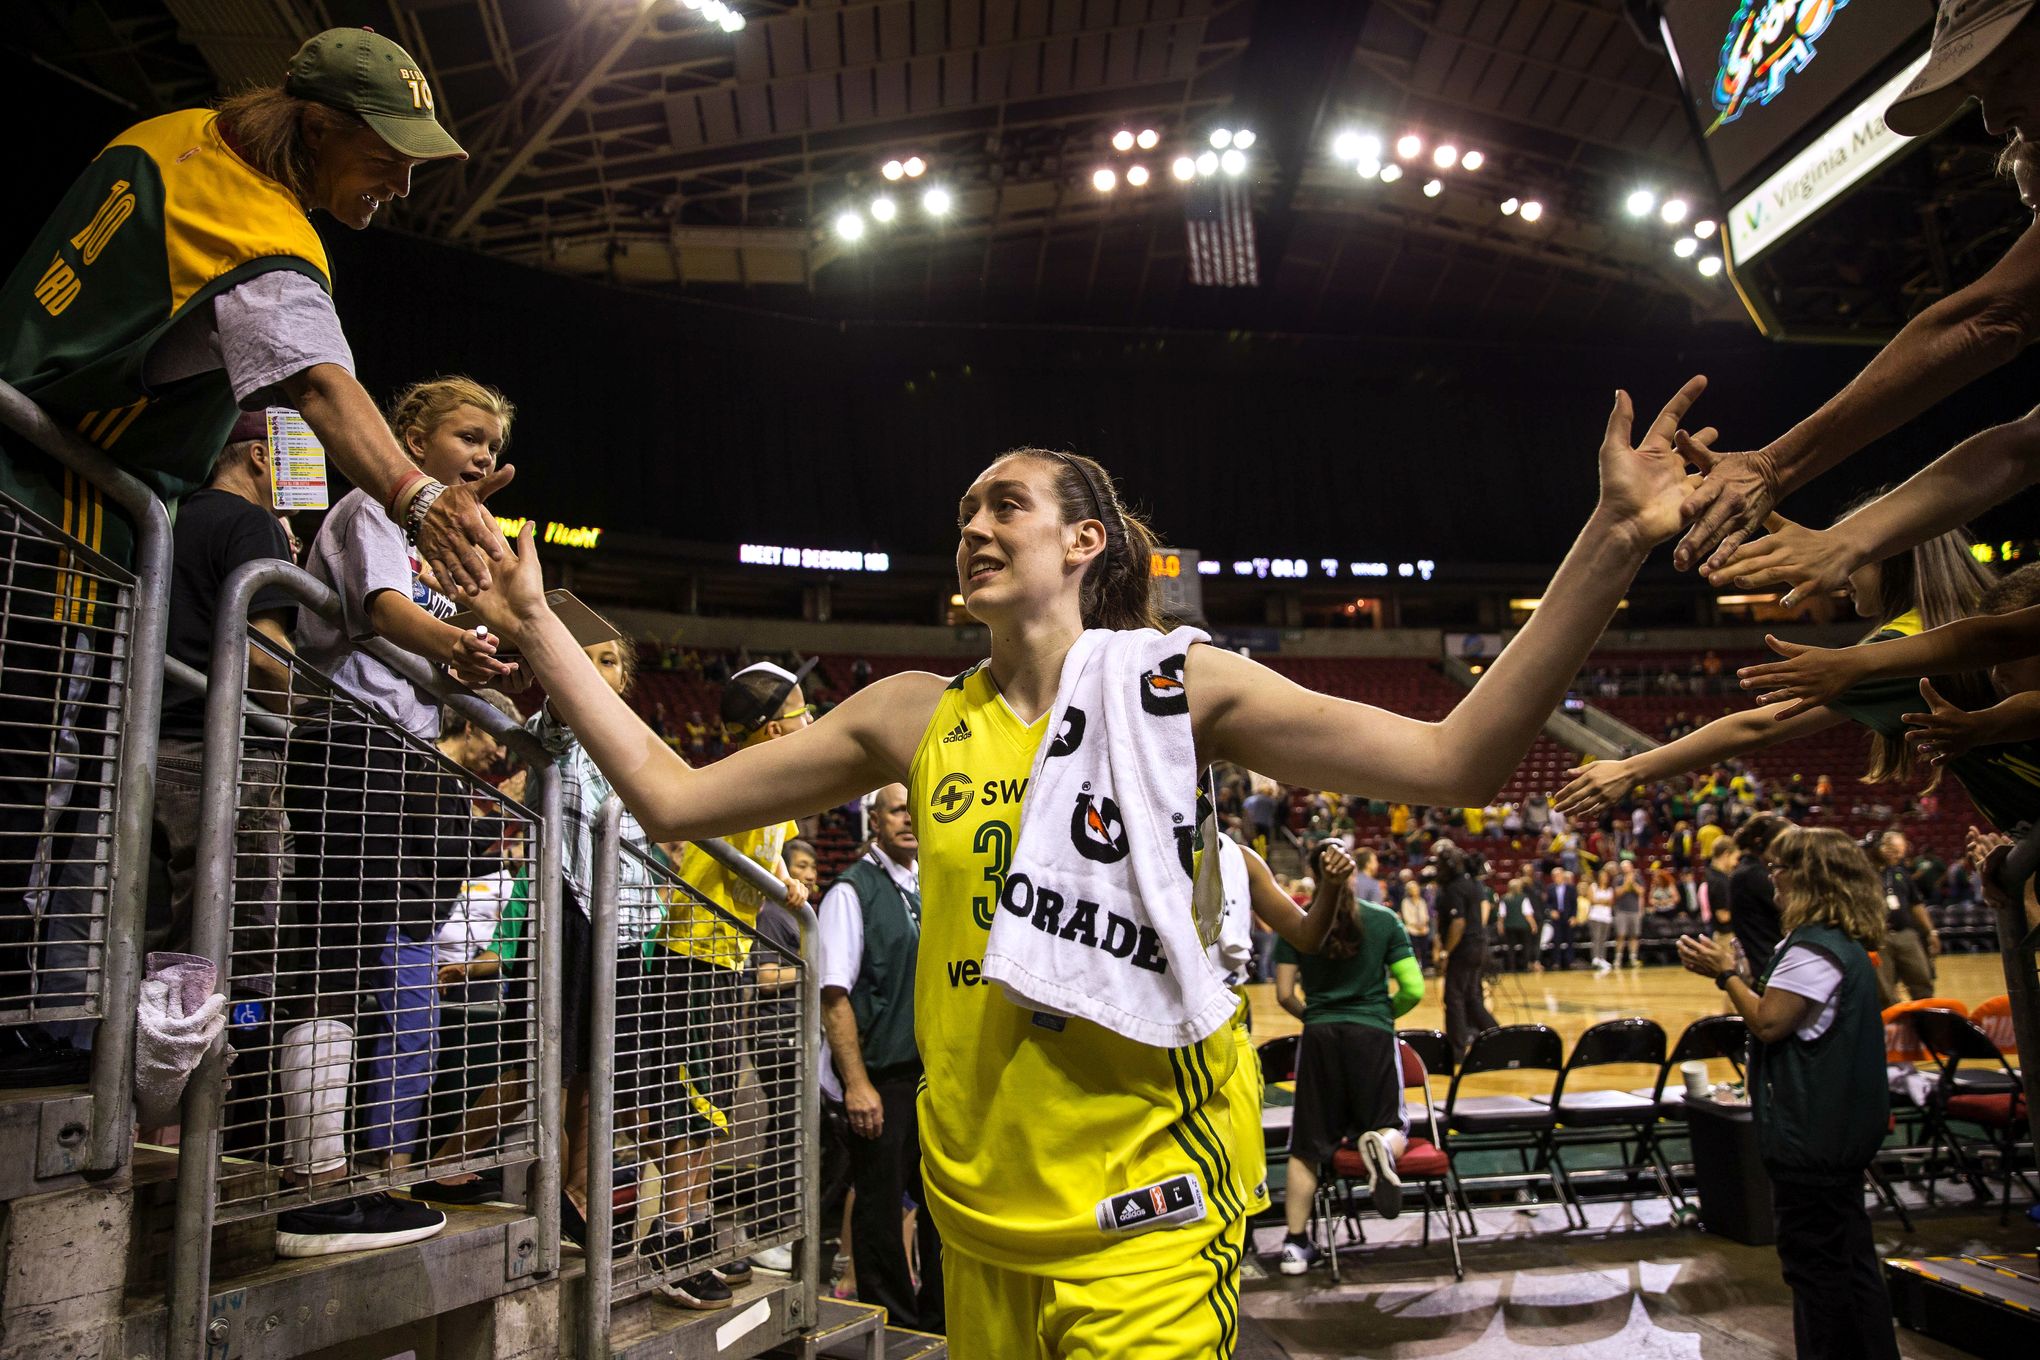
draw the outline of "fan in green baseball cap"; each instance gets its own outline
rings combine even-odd
[[[436,120],[433,95],[421,65],[397,44],[367,28],[333,28],[309,38],[290,60],[284,86],[285,93],[357,115],[396,152],[412,160],[465,159],[467,153]]]

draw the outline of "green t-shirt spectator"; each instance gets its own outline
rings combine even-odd
[[[1369,902],[1358,903],[1363,935],[1357,952],[1349,958],[1333,959],[1320,954],[1301,955],[1285,940],[1277,943],[1275,963],[1297,966],[1305,1001],[1304,1025],[1351,1023],[1367,1025],[1392,1033],[1396,1024],[1388,986],[1389,970],[1397,961],[1414,958],[1410,943],[1400,917],[1385,907]]]

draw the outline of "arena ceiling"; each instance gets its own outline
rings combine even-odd
[[[1671,68],[1609,0],[735,0],[747,25],[731,34],[677,0],[37,0],[33,43],[47,61],[148,111],[192,104],[276,75],[299,40],[328,24],[370,24],[406,45],[434,77],[439,111],[473,155],[462,167],[427,170],[391,225],[535,266],[740,305],[832,317],[1234,327],[1297,331],[1633,334],[1744,318],[1725,279],[1705,280],[1618,208],[1638,182],[1689,194],[1699,215],[1714,211]],[[1202,289],[1187,282],[1182,194],[1166,166],[1220,126],[1255,130],[1250,170],[1262,287]],[[1480,170],[1447,174],[1436,198],[1419,190],[1428,169],[1395,186],[1364,182],[1331,152],[1337,131],[1358,127],[1481,149]],[[954,204],[939,221],[904,205],[897,220],[850,246],[830,225],[886,188],[883,162],[920,155]],[[1130,163],[1109,141],[1122,127],[1160,132],[1147,188],[1096,192],[1093,171]],[[1902,259],[1853,282],[1916,301],[1923,286]],[[1533,227],[1496,209],[1505,196],[1538,197],[1547,211]]]

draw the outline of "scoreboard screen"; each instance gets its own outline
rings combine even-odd
[[[1727,199],[1798,149],[1825,126],[1832,109],[1871,78],[1886,72],[1900,55],[1920,50],[1934,14],[1929,0],[1662,0],[1660,22],[1717,187]]]
[[[1157,548],[1151,557],[1150,572],[1151,599],[1157,612],[1170,622],[1199,622],[1203,620],[1200,563],[1200,554],[1195,550],[1172,548]]]

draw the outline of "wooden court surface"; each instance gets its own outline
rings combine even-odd
[[[1648,966],[1602,974],[1588,969],[1538,974],[1504,974],[1488,995],[1489,1006],[1499,1023],[1542,1023],[1559,1031],[1569,1054],[1578,1034],[1600,1021],[1636,1016],[1653,1018],[1666,1029],[1668,1049],[1692,1020],[1728,1011],[1725,998],[1711,982],[1675,966]],[[2006,991],[2001,960],[1995,953],[1949,955],[1937,961],[1937,991],[1971,1006]],[[1273,983],[1248,985],[1255,1041],[1298,1032],[1302,1024],[1277,1005]],[[1479,1077],[1479,1094],[1534,1094],[1549,1090],[1549,1074],[1493,1073]],[[1650,1080],[1639,1068],[1586,1069],[1569,1083],[1569,1089],[1634,1088]],[[1444,1028],[1442,978],[1426,978],[1426,997],[1398,1023],[1402,1028]],[[1732,1074],[1726,1063],[1716,1063],[1716,1080],[1727,1080]],[[1433,1084],[1442,1100],[1445,1082]]]

